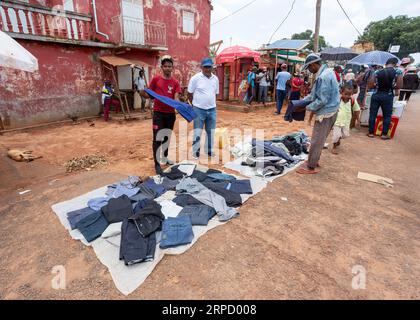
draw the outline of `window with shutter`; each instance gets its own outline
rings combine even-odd
[[[194,34],[195,32],[195,16],[193,12],[183,11],[183,32],[185,33]]]

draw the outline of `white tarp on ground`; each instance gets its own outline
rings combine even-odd
[[[165,254],[178,255],[185,252],[203,235],[208,231],[223,224],[219,222],[217,216],[211,220],[207,226],[193,226],[194,239],[191,244],[162,250],[157,243],[156,247],[155,258],[153,262],[146,262],[130,266],[125,266],[124,262],[119,260],[119,249],[121,236],[119,235],[107,239],[99,238],[88,244],[81,233],[77,230],[72,230],[67,219],[67,213],[76,210],[87,207],[87,203],[90,199],[104,196],[108,187],[105,186],[68,201],[53,205],[52,209],[58,217],[60,221],[69,232],[72,238],[81,241],[87,246],[91,245],[99,260],[107,267],[118,290],[125,295],[130,294],[140,286],[151,273],[157,264],[161,261]],[[242,195],[243,203],[261,191],[267,186],[267,182],[260,179],[251,178],[251,184],[254,194],[252,195]],[[157,233],[157,240],[161,238]]]
[[[0,66],[10,68],[17,69],[30,72],[34,72],[38,70],[38,60],[28,51],[16,41],[4,32],[0,31],[0,44],[1,42],[0,51]]]

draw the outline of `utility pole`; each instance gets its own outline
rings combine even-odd
[[[314,40],[314,49],[315,53],[318,53],[319,51],[319,38],[320,26],[321,14],[321,10],[322,0],[317,0],[316,7],[316,22]]]

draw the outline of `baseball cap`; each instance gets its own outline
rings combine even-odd
[[[302,71],[306,70],[309,66],[310,65],[314,63],[318,62],[322,60],[320,56],[316,54],[313,53],[308,55],[305,61],[305,63],[302,69]]]
[[[201,62],[201,66],[204,67],[211,67],[213,66],[213,62],[211,58],[207,57],[208,58],[204,58]]]

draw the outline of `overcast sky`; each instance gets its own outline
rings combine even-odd
[[[231,45],[242,45],[256,49],[264,43],[268,43],[270,37],[289,11],[293,0],[256,0],[256,2],[232,16],[221,22],[211,26],[211,37],[212,43],[223,39],[224,43],[222,49]],[[361,33],[370,22],[380,20],[392,15],[399,15],[420,16],[420,0],[340,0],[341,3],[355,25]],[[320,32],[332,46],[351,46],[359,35],[344,15],[336,0],[322,0],[321,28]],[[296,0],[294,9],[287,20],[274,36],[272,42],[284,38],[290,38],[292,34],[301,32],[309,29],[314,30],[315,22],[315,10],[316,0]],[[212,15],[212,24],[250,2],[252,0],[211,0],[214,8]]]

